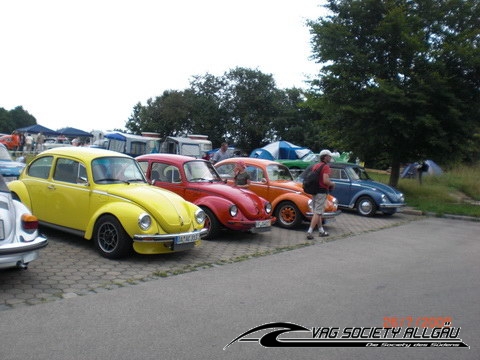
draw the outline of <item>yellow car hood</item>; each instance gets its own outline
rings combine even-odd
[[[153,216],[155,221],[168,233],[182,232],[191,231],[195,205],[189,203],[178,195],[167,190],[144,184],[140,185],[130,184],[124,185],[113,186],[108,189],[108,193],[112,195],[127,199],[145,209],[149,214]]]

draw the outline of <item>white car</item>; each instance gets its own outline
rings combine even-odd
[[[16,267],[22,269],[26,269],[29,263],[38,258],[40,249],[48,245],[48,239],[38,233],[38,220],[23,204],[16,200],[13,200],[12,195],[5,182],[4,178],[0,174],[0,269],[5,268]]]
[[[48,138],[46,139],[45,140],[43,146],[43,150],[46,150],[59,147],[68,147],[73,146],[68,139]]]

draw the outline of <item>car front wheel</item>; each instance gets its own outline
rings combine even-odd
[[[96,249],[100,252],[101,255],[107,258],[114,259],[124,257],[128,255],[133,251],[132,240],[125,231],[119,221],[113,215],[105,215],[98,220],[94,229],[94,241]]]
[[[364,196],[359,198],[356,204],[357,211],[360,215],[364,216],[368,216],[370,217],[375,215],[377,211],[377,206],[373,199],[372,198],[367,196]]]
[[[217,236],[220,230],[220,224],[218,220],[211,210],[207,208],[203,207],[202,208],[205,213],[205,221],[204,228],[208,229],[207,233],[204,237],[204,239],[208,240],[212,239]]]
[[[286,201],[279,204],[276,209],[276,213],[277,221],[279,226],[285,228],[292,228],[296,227],[303,221],[303,217],[298,208],[295,204],[289,201]]]

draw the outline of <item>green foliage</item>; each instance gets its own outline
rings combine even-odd
[[[439,176],[423,176],[422,186],[414,179],[401,179],[399,183],[400,190],[404,192],[408,205],[419,209],[425,212],[429,212],[437,214],[449,214],[464,215],[480,217],[480,185],[478,181],[480,174],[480,165],[468,167],[466,166],[457,166]]]
[[[427,213],[431,213],[439,215],[449,214],[480,217],[480,182],[478,182],[480,175],[480,164],[473,166],[467,166],[463,165],[455,166],[442,174],[437,176],[424,175],[422,179],[422,185],[420,185],[417,179],[401,179],[398,185],[398,189],[404,193],[406,199],[407,205]],[[384,171],[380,171],[372,169],[368,169],[368,174],[373,180],[387,184],[389,179],[389,174]]]
[[[5,108],[0,108],[0,132],[10,134],[16,129],[36,124],[36,119],[30,114],[24,110],[22,106],[18,106],[8,112]]]
[[[305,106],[306,98],[300,89],[279,90],[276,86],[272,76],[253,69],[237,67],[217,77],[210,74],[194,76],[189,88],[182,91],[167,91],[154,99],[148,99],[146,105],[137,104],[126,125],[129,131],[137,134],[143,131],[157,132],[163,136],[179,136],[187,134],[206,134],[212,142],[214,148],[220,146],[220,142],[227,141],[243,149],[247,152],[276,140],[285,140],[305,146],[320,147],[319,142],[320,137],[316,137],[314,141],[306,135],[320,132],[314,119],[319,116],[315,111]]]
[[[469,0],[433,1],[415,2],[403,0],[329,0],[326,7],[331,11],[330,15],[309,23],[313,37],[312,43],[315,60],[323,65],[321,76],[311,84],[316,96],[311,96],[309,103],[319,102],[315,109],[321,108],[324,116],[320,123],[333,136],[340,138],[353,151],[370,164],[374,164],[387,156],[392,170],[391,185],[398,183],[400,162],[409,162],[424,158],[430,158],[442,164],[453,161],[478,158],[479,150],[473,136],[478,135],[480,113],[480,84],[479,65],[480,49],[478,45],[480,9],[479,1]]]

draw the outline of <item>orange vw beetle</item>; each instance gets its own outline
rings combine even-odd
[[[287,167],[277,162],[263,159],[246,157],[231,158],[218,162],[215,166],[222,178],[227,180],[229,184],[233,184],[233,177],[235,165],[238,161],[242,161],[246,164],[250,179],[249,189],[258,195],[270,201],[273,207],[273,213],[277,220],[278,225],[285,228],[293,228],[298,226],[304,221],[310,221],[313,215],[310,205],[312,196],[304,192],[301,183],[295,182],[291,173]],[[337,208],[337,201],[333,196],[328,195],[325,211],[322,217],[325,221],[333,219],[341,213]]]

